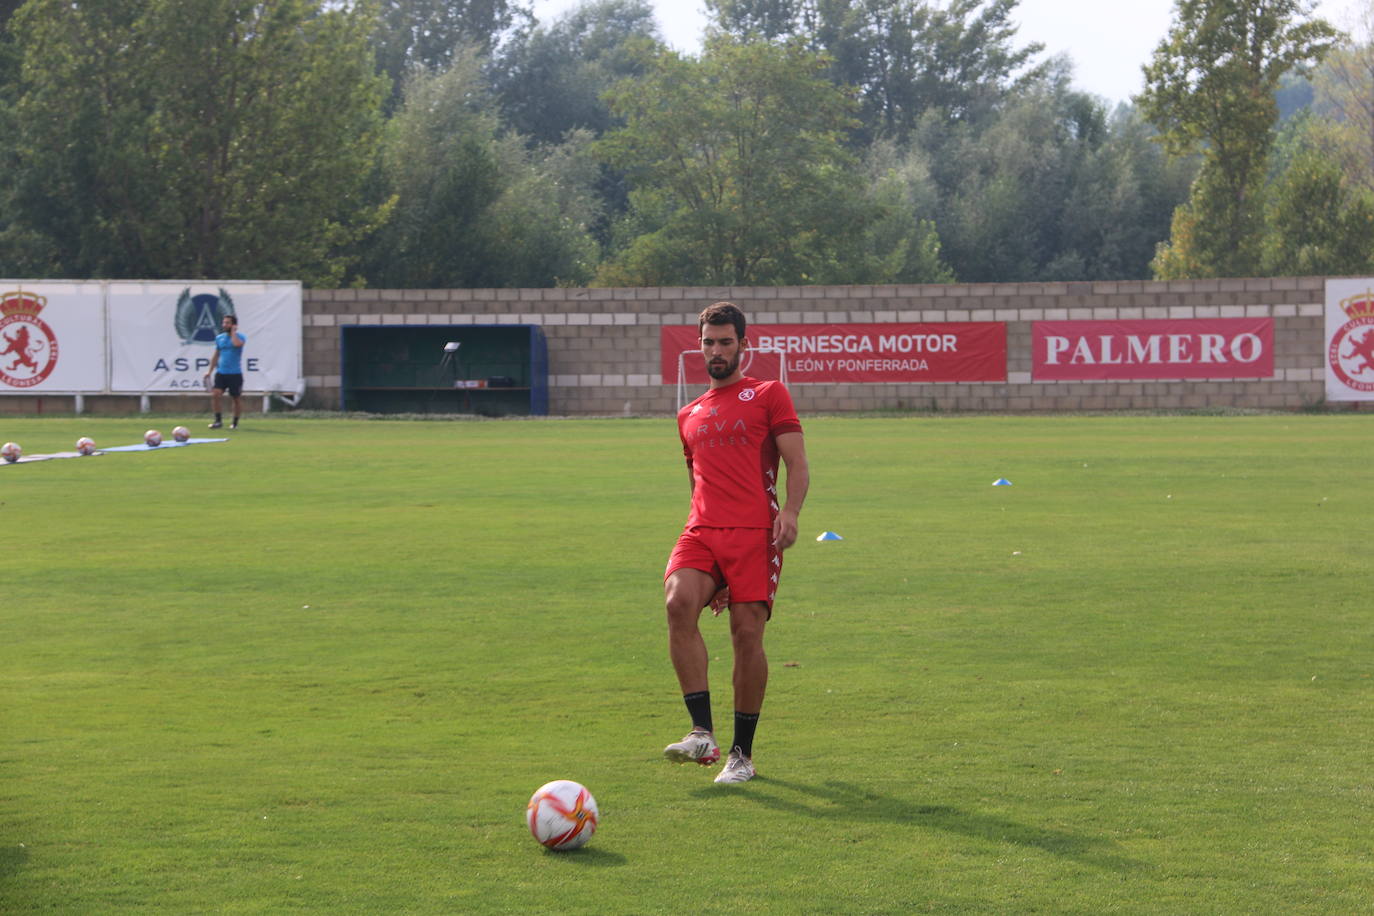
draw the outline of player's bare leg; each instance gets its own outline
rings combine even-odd
[[[733,677],[735,708],[742,712],[757,714],[761,709],[765,694],[768,677],[768,667],[763,638],[768,612],[766,603],[761,602],[733,603],[730,608],[730,625],[734,656],[734,670]]]
[[[733,683],[734,687],[736,737],[725,766],[715,782],[727,783],[747,781],[755,775],[752,759],[753,730],[765,696],[768,676],[768,666],[763,640],[768,613],[767,604],[762,602],[731,603],[730,620],[734,659]]]
[[[709,693],[708,667],[709,655],[699,627],[700,615],[717,589],[712,577],[699,570],[684,568],[674,571],[665,581],[665,602],[667,614],[670,657],[684,697]],[[664,748],[666,758],[679,762],[695,761],[704,764],[714,763],[719,757],[719,750],[709,730],[698,726],[683,739]]]
[[[216,387],[211,390],[213,421],[208,427],[214,429],[222,427],[221,413],[223,389]]]
[[[684,694],[709,689],[708,674],[709,654],[699,627],[700,615],[717,589],[712,577],[699,570],[685,568],[674,571],[665,581],[665,600],[667,615],[670,658]]]

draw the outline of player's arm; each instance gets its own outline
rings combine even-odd
[[[786,501],[774,522],[773,539],[779,550],[785,550],[795,543],[798,533],[798,518],[809,488],[809,466],[805,450],[804,439],[802,432],[782,433],[776,437],[777,449],[786,469]]]
[[[231,328],[230,335],[230,342],[233,347],[238,348],[243,348],[245,341],[239,334],[236,324]]]
[[[205,373],[205,377],[208,378],[212,376],[216,369],[218,364],[219,351],[217,347],[213,354],[209,367]]]

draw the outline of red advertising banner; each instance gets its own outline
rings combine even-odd
[[[817,383],[995,382],[1007,380],[1007,339],[1005,322],[955,322],[913,324],[888,323],[831,325],[809,324],[750,325],[747,335],[750,345],[760,351],[753,358],[761,369],[769,364],[769,350],[785,353],[788,384]],[[708,379],[700,353],[699,333],[696,325],[662,326],[661,331],[661,364],[663,384],[678,383],[680,365],[687,384],[707,384]],[[757,371],[742,363],[747,374],[763,377],[777,377]],[[777,356],[772,356],[775,373]]]
[[[1042,321],[1032,323],[1032,378],[1037,381],[1070,380],[1156,380],[1262,378],[1274,375],[1273,318],[1093,321]]]

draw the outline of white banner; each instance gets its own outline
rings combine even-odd
[[[75,393],[103,391],[107,380],[103,285],[97,282],[47,282],[0,280],[0,393]]]
[[[1331,401],[1361,401],[1374,400],[1374,278],[1327,280],[1325,290],[1325,324],[1326,400]]]
[[[204,376],[215,353],[214,340],[224,315],[235,314],[240,334],[247,339],[242,354],[245,392],[293,394],[303,390],[302,353],[302,294],[299,282],[191,282],[187,281],[121,282],[108,283],[108,298],[111,365],[111,391],[119,393],[161,393],[204,390]]]

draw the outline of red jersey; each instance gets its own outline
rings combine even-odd
[[[746,377],[731,385],[710,390],[680,410],[677,419],[684,452],[694,480],[692,503],[686,527],[771,528],[780,509],[776,487],[779,456],[776,439],[777,435],[803,431],[788,391],[780,382]]]

